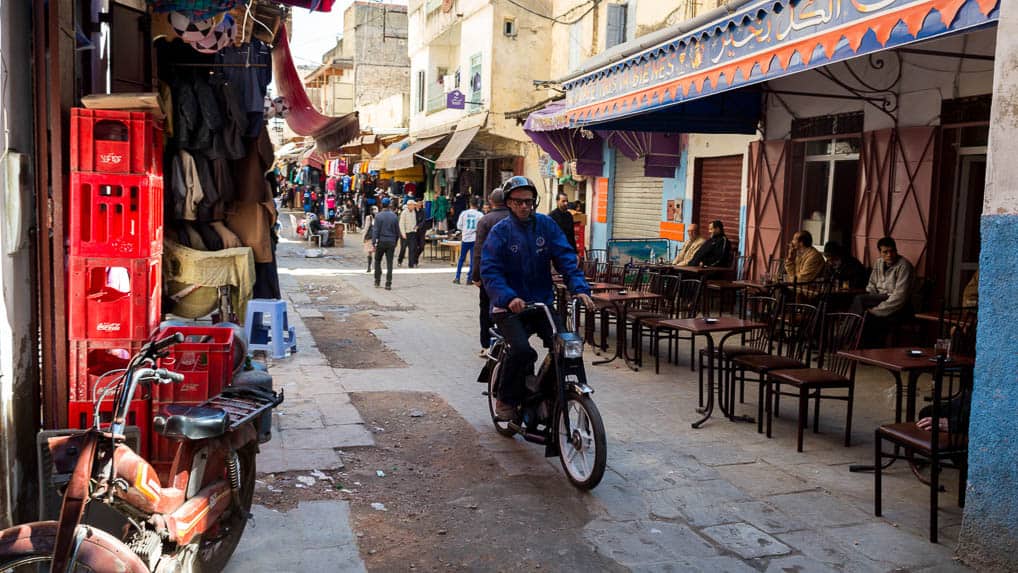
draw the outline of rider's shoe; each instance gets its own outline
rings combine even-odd
[[[498,419],[502,421],[509,421],[513,420],[516,414],[516,407],[502,402],[496,399],[495,406],[495,414]]]

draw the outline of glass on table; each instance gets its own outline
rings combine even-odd
[[[951,352],[951,345],[952,341],[951,338],[941,338],[936,340],[935,345],[935,352],[937,356],[943,356],[947,360],[951,360],[950,350]]]

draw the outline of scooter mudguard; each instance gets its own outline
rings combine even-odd
[[[82,526],[88,529],[76,555],[77,566],[74,571],[84,570],[101,572],[112,571],[128,573],[148,573],[148,569],[138,556],[123,543],[108,533],[92,527]],[[0,531],[0,560],[5,560],[20,556],[35,554],[52,554],[56,541],[58,526],[57,521],[45,521],[24,524]]]
[[[477,383],[487,384],[490,378],[495,366],[497,362],[491,359],[487,359],[485,364],[477,378]]]
[[[232,500],[232,493],[229,483],[223,479],[211,484],[200,491],[175,511],[167,517],[167,525],[171,539],[180,545],[184,545],[191,542],[196,536],[205,532],[211,524],[216,523],[221,515],[229,508]]]

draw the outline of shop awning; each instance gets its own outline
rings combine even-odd
[[[599,131],[600,135],[614,148],[631,160],[644,159],[644,175],[650,177],[674,177],[676,168],[681,164],[681,134],[643,131]]]
[[[583,175],[600,177],[603,173],[603,159],[602,155],[603,139],[595,132],[582,128],[564,128],[545,131],[540,129],[540,124],[543,118],[556,116],[566,108],[565,102],[555,102],[529,115],[523,128],[529,137],[558,163],[576,162],[576,173]]]
[[[469,145],[480,129],[480,126],[475,126],[455,131],[451,137],[449,142],[439,155],[435,165],[435,169],[441,169],[454,168],[458,159]]]
[[[421,139],[411,144],[388,159],[385,165],[385,170],[394,171],[413,168],[414,164],[414,155],[439,142],[443,137],[435,137],[433,138]]]
[[[817,2],[797,2],[793,0],[749,0],[730,13],[719,9],[711,21],[698,20],[651,35],[658,43],[645,47],[648,39],[638,39],[597,56],[582,72],[562,81],[567,94],[565,110],[541,121],[541,131],[601,124],[651,112],[851,58],[995,23],[999,18],[1000,0],[864,0]],[[668,131],[696,132],[711,125],[697,121],[701,128],[680,130],[668,124]],[[643,126],[657,127],[665,122],[655,121]]]
[[[362,146],[361,142],[363,137],[358,137],[345,144],[340,147],[340,151],[345,154],[349,154],[353,155],[361,153]]]
[[[381,171],[385,169],[387,160],[409,145],[409,138],[405,138],[388,146],[368,161],[368,171]]]
[[[285,25],[282,25],[276,39],[276,44],[272,51],[274,78],[277,91],[288,103],[290,108],[286,118],[288,126],[297,134],[314,137],[317,147],[324,152],[336,150],[359,135],[360,131],[357,111],[338,117],[324,116],[316,110],[305,91],[292,59]]]

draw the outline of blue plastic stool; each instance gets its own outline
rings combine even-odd
[[[249,355],[258,350],[269,352],[274,359],[280,359],[285,358],[287,348],[293,353],[297,352],[296,336],[294,327],[288,326],[287,317],[287,306],[285,301],[276,299],[253,299],[248,302],[245,315],[244,328],[249,342],[248,351]],[[262,322],[267,314],[270,319],[269,325]]]

